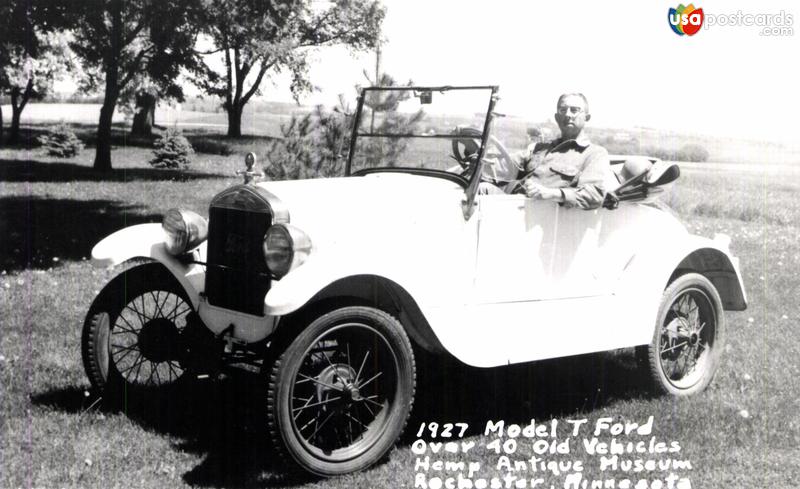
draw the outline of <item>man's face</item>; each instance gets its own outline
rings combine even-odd
[[[554,117],[560,129],[563,138],[570,139],[577,137],[580,133],[590,117],[583,99],[578,96],[572,95],[563,98],[559,103]]]

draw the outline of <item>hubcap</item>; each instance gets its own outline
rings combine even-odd
[[[661,332],[660,351],[661,368],[670,383],[678,389],[688,389],[700,381],[705,373],[710,354],[715,338],[716,317],[711,301],[703,290],[692,288],[684,291],[674,300],[668,312]]]
[[[141,353],[146,359],[157,363],[177,358],[180,336],[177,328],[173,322],[165,318],[155,318],[145,323],[138,335],[138,342]]]
[[[307,350],[295,378],[290,401],[293,427],[307,450],[316,456],[328,460],[345,460],[353,458],[368,449],[383,432],[394,399],[398,373],[397,361],[392,350],[382,335],[369,326],[358,324],[346,324],[326,332]]]

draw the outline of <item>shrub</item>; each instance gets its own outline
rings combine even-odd
[[[203,136],[199,137],[193,137],[193,141],[192,145],[196,153],[200,153],[225,156],[228,156],[234,153],[233,149],[226,143],[215,139],[211,139],[210,136]]]
[[[187,169],[191,162],[191,158],[194,154],[194,150],[189,142],[182,134],[180,130],[174,129],[168,129],[154,144],[155,148],[153,151],[155,157],[149,162],[154,168],[177,169]]]
[[[271,180],[283,180],[340,176],[348,157],[351,135],[350,131],[353,115],[341,95],[339,105],[334,111],[327,111],[319,105],[312,114],[300,115],[293,114],[288,124],[281,125],[281,138],[272,142],[267,152],[268,165],[263,169]],[[372,111],[380,116],[373,132],[387,134],[415,133],[415,128],[422,122],[425,115],[422,109],[409,115],[398,111],[399,104],[411,96],[410,92],[399,92],[370,93],[365,101],[365,113]],[[366,138],[359,140],[356,152],[363,160],[362,166],[394,166],[407,148],[408,140],[403,138],[392,138],[384,141],[379,138]],[[371,85],[398,86],[389,75],[383,74],[379,82]]]
[[[341,151],[337,151],[333,148],[342,149],[349,141],[344,130],[347,124],[338,114],[326,113],[322,107],[318,106],[313,114],[293,115],[287,125],[281,125],[281,138],[271,143],[267,155],[269,163],[264,169],[268,177],[273,180],[288,180],[336,176],[340,172],[342,165]]]
[[[52,128],[46,133],[37,139],[46,151],[48,155],[63,158],[68,158],[78,155],[84,146],[83,144],[68,125],[62,123]]]

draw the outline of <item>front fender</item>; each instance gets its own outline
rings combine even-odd
[[[92,250],[92,264],[96,267],[110,267],[118,265],[135,258],[147,258],[156,260],[165,266],[175,277],[184,288],[196,310],[199,305],[200,293],[204,290],[205,276],[205,269],[199,265],[183,263],[167,252],[164,243],[164,233],[159,223],[150,223],[128,227],[111,234],[96,244]],[[202,243],[194,252],[196,260],[204,262],[206,243]]]
[[[295,311],[301,307],[320,291],[337,280],[349,276],[365,274],[374,274],[375,270],[367,270],[372,267],[353,265],[344,265],[342,260],[332,263],[328,260],[321,260],[312,255],[302,266],[297,268],[279,280],[273,281],[272,286],[265,297],[265,314],[272,316],[282,316]]]
[[[370,256],[366,252],[358,255],[352,254],[334,256],[327,254],[311,255],[307,261],[281,279],[273,282],[271,288],[265,298],[265,314],[273,316],[282,316],[295,311],[305,304],[319,292],[338,280],[350,277],[364,275],[379,277],[391,281],[410,294],[423,312],[430,307],[464,304],[464,298],[468,295],[465,288],[472,283],[465,274],[465,267],[458,268],[456,262],[445,264],[434,256],[418,257],[414,267],[403,266],[397,258],[392,259],[392,255]],[[439,278],[435,280],[415,272],[420,270],[435,270],[430,274]]]

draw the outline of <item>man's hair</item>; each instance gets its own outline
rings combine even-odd
[[[575,96],[580,98],[584,101],[585,111],[588,115],[589,111],[589,106],[588,101],[586,97],[583,93],[577,92],[571,93],[565,93],[561,95],[558,99],[557,104],[557,108],[562,102],[566,97]]]

